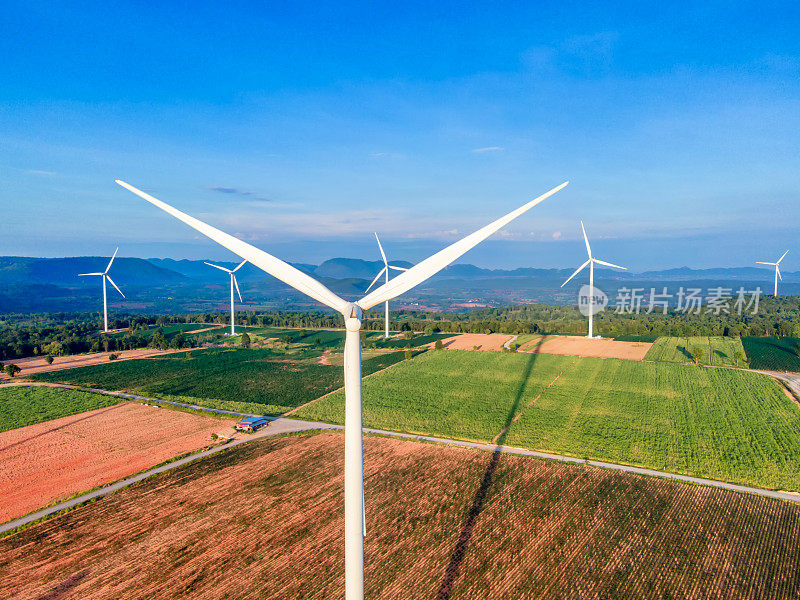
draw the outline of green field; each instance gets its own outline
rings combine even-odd
[[[763,487],[800,490],[800,410],[769,377],[754,373],[660,363],[554,356],[449,351],[430,352],[364,381],[364,425],[371,427],[489,441],[541,391],[541,396],[510,429],[501,442],[511,445],[618,462]],[[343,396],[339,391],[300,410],[297,416],[342,423]],[[560,371],[570,366],[552,387],[544,389]]]
[[[800,372],[800,358],[797,353],[798,344],[800,339],[791,337],[743,337],[742,342],[751,368],[770,370]]]
[[[701,349],[702,355],[700,359],[700,364],[718,366],[737,366],[736,357],[737,350],[744,356],[745,352],[740,339],[728,337],[704,337],[659,337],[645,356],[645,360],[664,362],[693,363],[694,359],[692,353],[693,348],[697,347]],[[747,366],[743,360],[737,365],[743,367]]]
[[[168,355],[155,358],[106,363],[98,365],[35,375],[34,380],[55,381],[110,390],[123,390],[166,399],[181,399],[205,406],[269,415],[277,415],[340,387],[343,381],[342,366],[319,364],[319,352],[304,350],[281,352],[265,349],[208,349]],[[403,351],[366,358],[363,362],[364,374],[372,373],[403,359]]]
[[[626,334],[615,337],[614,340],[618,341],[639,342],[643,342],[652,343],[656,341],[659,336],[655,335],[640,335]]]
[[[122,399],[103,395],[73,390],[42,387],[0,387],[0,432],[79,413],[118,404]]]

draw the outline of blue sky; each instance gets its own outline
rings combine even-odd
[[[796,3],[568,3],[310,3],[298,4],[176,2],[155,9],[151,3],[27,3],[6,0],[0,8],[4,31],[0,42],[0,188],[0,254],[55,256],[110,253],[118,243],[123,255],[230,259],[228,254],[114,184],[117,177],[288,260],[316,262],[335,256],[377,258],[370,232],[377,230],[396,259],[417,260],[568,178],[572,184],[463,260],[484,266],[569,267],[583,255],[578,219],[583,218],[600,257],[638,269],[747,265],[793,248],[800,219],[800,6]],[[786,271],[800,268],[800,246],[785,259]]]

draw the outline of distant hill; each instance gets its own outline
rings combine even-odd
[[[0,286],[15,283],[34,284],[49,284],[72,287],[82,287],[86,285],[98,285],[94,277],[78,277],[79,273],[103,272],[108,264],[110,257],[33,258],[27,257],[0,257]],[[130,285],[155,285],[176,284],[186,282],[186,277],[179,273],[156,266],[144,259],[116,257],[110,275],[119,286]]]

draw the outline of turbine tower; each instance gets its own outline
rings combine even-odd
[[[364,600],[364,538],[366,534],[363,479],[361,349],[360,334],[363,312],[404,293],[434,275],[485,239],[568,184],[565,182],[506,215],[438,252],[355,302],[346,301],[335,294],[314,278],[283,261],[255,247],[190,216],[118,179],[118,184],[200,232],[271,275],[343,315],[346,329],[344,356],[345,418],[345,471],[344,475],[345,517],[345,600]]]
[[[228,273],[230,276],[230,296],[231,318],[231,336],[235,335],[235,316],[234,293],[234,286],[242,303],[243,301],[242,297],[235,274],[235,273],[247,263],[247,260],[245,260],[232,270],[204,261],[205,264]]]
[[[125,296],[120,289],[114,282],[108,274],[116,256],[118,251],[118,247],[114,253],[104,272],[100,272],[80,274],[77,276],[100,276],[102,279],[104,322],[104,332],[108,333],[108,322],[107,299],[107,288],[106,281],[108,281],[120,294],[124,299]]]
[[[620,269],[626,270],[626,268],[594,258],[592,254],[590,246],[583,222],[581,220],[581,226],[588,256],[588,260],[581,265],[562,285],[562,288],[582,270],[588,265],[590,272],[589,295],[589,311],[588,338],[593,338],[594,286],[594,264],[597,264]]]
[[[388,262],[386,255],[378,237],[377,232],[375,235],[382,258],[385,266],[376,276],[368,287],[365,293],[369,291],[382,275],[385,274],[385,280],[387,284],[389,281],[389,270],[405,271],[409,270],[398,266],[390,265]],[[389,339],[389,303],[387,299],[385,303],[385,338]]]
[[[774,296],[777,297],[778,283],[778,278],[782,279],[779,268],[779,264],[788,253],[789,249],[775,262],[766,262],[756,261],[757,265],[758,264],[770,265],[775,267],[774,290]]]

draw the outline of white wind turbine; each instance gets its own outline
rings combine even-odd
[[[593,338],[593,318],[594,296],[594,264],[597,264],[620,269],[626,270],[626,268],[594,258],[592,255],[590,246],[586,232],[582,221],[580,222],[588,256],[588,260],[584,263],[562,284],[562,288],[583,269],[588,265],[590,270],[589,297],[589,313],[588,338]]]
[[[385,266],[376,276],[366,290],[365,293],[369,291],[381,276],[385,274],[385,282],[389,283],[389,270],[405,271],[409,270],[398,266],[390,265],[388,262],[386,255],[378,237],[377,232],[375,235],[382,258]],[[389,338],[389,303],[387,299],[385,303],[385,338]]]
[[[247,263],[247,260],[245,260],[232,270],[204,261],[205,264],[228,273],[230,276],[230,296],[231,318],[231,336],[235,335],[235,315],[234,292],[234,286],[241,302],[243,302],[242,296],[238,284],[235,273]]]
[[[99,276],[102,278],[103,288],[102,286],[103,294],[104,322],[104,332],[108,332],[107,289],[106,280],[125,298],[125,296],[120,289],[114,282],[108,274],[116,256],[118,251],[118,247],[114,253],[104,272],[79,274],[78,276]]]
[[[287,263],[255,247],[190,216],[118,179],[118,184],[175,217],[271,275],[343,315],[346,329],[344,357],[345,417],[345,462],[344,485],[345,507],[345,600],[364,600],[364,538],[366,534],[363,480],[361,358],[360,332],[363,312],[408,291],[444,268],[482,241],[568,184],[565,182],[526,204],[431,256],[355,302],[349,302],[336,295],[318,281]]]
[[[788,254],[789,250],[788,250],[775,262],[766,262],[756,261],[756,264],[761,264],[773,266],[775,267],[774,290],[774,296],[777,297],[778,281],[779,277],[782,282],[782,277],[780,273],[779,266],[780,263],[787,254]]]

